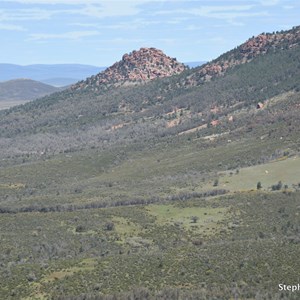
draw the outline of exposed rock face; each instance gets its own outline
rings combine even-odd
[[[140,50],[131,52],[131,53],[123,55],[122,60],[116,63],[102,72],[85,80],[78,83],[71,88],[76,89],[81,89],[91,87],[96,89],[102,85],[109,85],[113,84],[116,85],[128,83],[135,83],[148,81],[157,78],[170,76],[181,73],[186,67],[175,59],[165,55],[162,51],[154,48],[141,48]]]
[[[282,49],[286,49],[299,46],[300,44],[300,25],[290,30],[268,34],[264,33],[250,39],[235,49],[224,54],[215,60],[199,68],[198,71],[189,77],[186,83],[188,85],[197,85],[200,83],[208,81],[213,77],[220,76],[224,74],[228,68],[245,63],[250,62],[254,58],[260,55],[264,55],[270,51],[274,51]]]

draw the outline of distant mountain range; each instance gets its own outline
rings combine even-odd
[[[15,79],[23,78],[30,79],[38,81],[55,86],[59,87],[69,85],[92,75],[100,72],[106,68],[104,67],[100,67],[87,65],[77,64],[55,64],[51,65],[47,64],[38,64],[23,66],[19,65],[2,63],[0,66],[0,81],[5,81]]]
[[[0,63],[0,81],[6,81],[15,79],[24,78],[42,82],[43,83],[57,87],[60,87],[70,85],[100,72],[107,68],[105,66],[99,67],[90,65],[78,64],[36,64],[24,66],[14,64]],[[196,67],[201,65],[206,62],[201,61],[197,62],[188,62],[184,64],[191,68]]]

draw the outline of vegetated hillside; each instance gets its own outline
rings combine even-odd
[[[249,122],[253,122],[260,111],[255,109],[259,102],[266,102],[273,97],[280,95],[289,91],[297,93],[299,84],[299,46],[288,49],[280,50],[257,57],[250,62],[231,69],[223,76],[210,81],[197,87],[184,86],[184,82],[195,70],[187,70],[175,76],[155,80],[143,85],[119,87],[120,88],[109,87],[107,91],[96,92],[90,89],[74,91],[68,90],[55,94],[17,108],[2,112],[0,132],[3,144],[8,142],[14,150],[7,150],[9,154],[15,153],[19,155],[25,152],[33,155],[46,149],[49,153],[73,150],[84,147],[105,147],[111,143],[126,143],[130,140],[155,138],[180,134],[188,130],[198,131],[198,135],[205,135],[216,130],[232,130],[241,136],[245,132]],[[278,111],[275,116],[292,114],[296,111],[286,103],[286,112]],[[277,118],[270,114],[262,122]],[[249,113],[240,114],[240,112],[248,109]],[[31,146],[26,150],[27,142]],[[11,138],[13,138],[13,144],[9,143]],[[255,113],[252,117],[252,108]],[[27,136],[25,142],[23,135]],[[228,121],[230,116],[232,121]]]
[[[166,55],[160,50],[153,48],[142,48],[137,51],[135,50],[128,54],[124,54],[121,61],[117,62],[113,65],[102,72],[85,80],[78,83],[72,87],[73,90],[77,90],[90,88],[95,91],[102,90],[104,86],[114,85],[117,86],[132,83],[140,83],[159,78],[171,76],[175,74],[179,74],[187,68],[181,63],[177,62],[177,60]]]
[[[299,89],[300,63],[299,46],[281,49],[257,56],[247,63],[228,68],[223,76],[212,77],[208,83],[200,81],[198,86],[188,85],[188,78],[199,69],[186,70],[174,76],[152,80],[147,83],[131,86],[108,85],[96,91],[93,85],[85,89],[73,90],[69,89],[0,113],[0,228],[0,264],[0,298],[7,299],[149,299],[153,300],[172,299],[298,299],[298,294],[278,290],[278,283],[292,284],[299,281],[300,229],[299,216],[300,184],[299,180],[300,152],[300,93]]]
[[[197,85],[202,82],[208,81],[215,77],[224,75],[227,70],[237,65],[248,63],[256,57],[280,50],[289,49],[296,47],[299,47],[300,39],[300,26],[295,26],[291,30],[269,33],[263,33],[255,37],[254,36],[241,45],[227,52],[211,62],[197,68],[197,71],[188,78],[188,84]]]
[[[33,100],[52,93],[59,91],[60,89],[40,82],[29,79],[17,79],[4,82],[0,82],[0,101],[5,100],[5,101],[12,100]]]

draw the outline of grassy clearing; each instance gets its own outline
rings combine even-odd
[[[139,235],[142,231],[142,227],[138,224],[131,221],[127,218],[117,216],[113,216],[112,221],[114,225],[115,230],[120,237],[120,241],[123,242],[127,239],[125,238],[135,237]]]
[[[148,213],[156,217],[156,223],[162,226],[166,225],[166,224],[179,226],[188,231],[191,230],[195,233],[201,234],[205,233],[206,235],[215,233],[223,227],[218,224],[226,218],[227,208],[217,207],[219,208],[203,207],[197,207],[193,206],[189,207],[181,207],[169,204],[167,205],[150,205],[146,207]]]
[[[299,173],[300,165],[300,157],[296,156],[290,158],[284,157],[275,161],[265,164],[248,167],[239,169],[239,172],[234,174],[230,175],[230,172],[220,173],[219,186],[230,190],[231,191],[239,191],[256,189],[257,183],[261,182],[262,186],[262,190],[270,190],[272,185],[276,184],[281,180],[283,185],[288,185],[288,187],[292,187],[293,185],[297,185],[300,181]]]
[[[80,273],[84,272],[85,273],[93,271],[97,262],[94,258],[87,258],[89,259],[84,259],[75,266],[68,268],[63,269],[54,271],[50,270],[50,273],[46,273],[39,282],[34,282],[30,285],[31,293],[29,297],[26,297],[22,300],[28,300],[33,299],[40,300],[49,299],[50,294],[44,291],[44,287],[50,284],[64,280],[65,278],[74,276],[76,273]]]
[[[41,283],[48,283],[52,281],[64,279],[67,276],[71,276],[78,272],[82,272],[91,271],[95,268],[96,260],[91,258],[90,258],[82,260],[77,266],[57,271],[54,271],[44,277],[41,281]]]
[[[21,183],[11,183],[7,184],[0,184],[0,189],[6,190],[5,189],[11,190],[25,188],[25,184]]]

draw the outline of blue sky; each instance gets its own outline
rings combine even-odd
[[[89,64],[99,66],[108,66],[119,60],[123,54],[142,47],[155,47],[163,50],[166,54],[177,58],[180,62],[210,60],[242,43],[252,36],[264,32],[269,32],[288,29],[294,26],[300,25],[300,0],[241,0],[237,1],[225,0],[199,0],[187,1],[175,0],[161,1],[133,0],[129,1],[101,0],[0,0],[0,23],[1,63],[12,63],[25,65],[40,63],[50,64],[59,63],[74,63]]]

